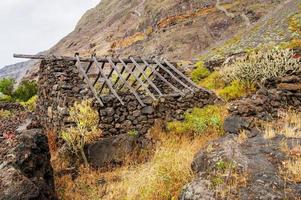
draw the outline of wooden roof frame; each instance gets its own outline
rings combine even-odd
[[[160,59],[156,58],[152,59],[147,59],[130,57],[125,59],[109,57],[97,57],[93,55],[89,58],[81,58],[77,52],[74,57],[47,55],[34,55],[14,54],[14,57],[19,58],[48,60],[69,61],[74,61],[77,68],[83,79],[93,94],[100,106],[104,106],[104,104],[101,95],[105,87],[109,88],[109,92],[113,94],[123,106],[125,103],[119,95],[119,92],[126,86],[126,92],[129,92],[134,95],[138,102],[143,106],[145,105],[140,96],[140,88],[153,99],[156,100],[161,97],[168,96],[184,96],[188,93],[194,93],[195,91],[202,90],[206,91],[210,93],[210,91],[200,87],[191,80],[173,65],[176,65],[164,59]],[[159,79],[176,93],[165,94],[159,89],[153,81],[155,77]],[[97,76],[93,81],[87,76],[93,66],[96,66],[98,70]],[[106,74],[104,70],[106,64],[108,64],[111,69],[109,74]],[[160,70],[169,76],[173,82],[167,80],[160,72]],[[104,80],[99,91],[96,90],[95,85],[102,82],[99,80]],[[113,73],[117,74],[117,79],[113,82],[112,77]],[[85,70],[82,62],[90,62]],[[146,74],[146,70],[150,70],[150,74]],[[132,76],[133,80],[132,82],[129,80]],[[132,64],[132,68],[128,66]],[[154,89],[151,92],[150,88]]]

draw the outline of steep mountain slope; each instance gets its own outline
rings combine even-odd
[[[156,0],[149,1],[143,0],[104,0],[96,7],[88,11],[81,19],[73,32],[63,39],[49,51],[53,53],[72,55],[77,51],[85,55],[93,53],[100,55],[113,54],[145,56],[161,55],[171,59],[184,60],[193,58],[217,42],[233,36],[238,30],[245,29],[249,23],[255,22],[267,14],[268,11],[278,5],[282,1],[258,0],[244,0],[240,1],[228,0],[221,1],[216,7],[216,0],[166,0],[162,1]],[[225,13],[225,10],[232,14]]]

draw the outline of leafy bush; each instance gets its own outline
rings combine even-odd
[[[193,112],[187,113],[185,114],[185,118],[183,122],[176,121],[167,123],[167,126],[170,131],[180,134],[189,133],[194,133],[195,135],[199,135],[205,132],[210,129],[214,129],[212,130],[219,132],[221,135],[222,131],[223,119],[224,110],[222,107],[209,105],[203,108],[195,108],[191,111]]]
[[[200,61],[196,63],[196,69],[194,69],[191,73],[191,77],[193,81],[197,83],[202,79],[207,77],[208,75],[209,77],[210,71],[206,68],[204,67],[204,63]]]
[[[227,101],[239,98],[240,97],[245,96],[256,90],[255,86],[252,84],[250,84],[244,83],[238,80],[236,80],[229,83],[231,84],[222,89],[218,91],[218,95]]]
[[[92,141],[101,135],[97,129],[98,121],[98,114],[96,110],[91,107],[91,101],[85,100],[80,103],[76,102],[73,107],[70,108],[69,113],[70,117],[69,118],[71,121],[76,123],[75,127],[69,128],[61,132],[60,137],[65,140],[68,145],[74,152],[82,157],[86,166],[88,165],[87,159],[84,152],[84,147],[87,143]]]
[[[278,50],[274,49],[269,51],[265,52],[260,51],[251,53],[242,58],[238,58],[232,62],[224,64],[222,71],[222,76],[225,81],[229,83],[235,80],[238,80],[244,82],[255,83],[259,83],[265,81],[266,79],[273,78],[281,77],[289,71],[297,71],[300,67],[300,59],[293,58],[294,54],[291,50]]]
[[[38,87],[36,82],[34,81],[23,81],[19,86],[14,92],[12,96],[16,99],[20,101],[26,102],[27,101],[31,98],[36,95],[38,91]]]
[[[32,97],[26,102],[21,102],[21,106],[22,105],[29,110],[29,111],[34,112],[36,108],[36,102],[38,98],[37,95]]]
[[[14,86],[15,81],[13,79],[3,78],[5,79],[1,79],[0,82],[0,92],[4,94],[5,95],[11,96],[13,92]]]
[[[14,101],[12,97],[8,95],[6,95],[0,92],[0,102],[13,102]]]
[[[220,73],[221,72],[215,71],[210,74],[210,75],[199,82],[199,85],[208,89],[212,90],[219,89],[225,87],[225,82],[222,78]]]

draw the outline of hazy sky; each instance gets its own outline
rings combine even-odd
[[[48,49],[73,30],[80,17],[89,9],[97,5],[101,0],[0,0],[0,68],[6,65],[13,64],[22,60],[15,59],[12,57],[14,53],[34,54]]]

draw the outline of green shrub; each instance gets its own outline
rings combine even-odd
[[[12,97],[8,95],[6,95],[0,92],[0,102],[13,102],[14,101]]]
[[[238,80],[236,80],[229,83],[231,84],[222,89],[218,91],[218,95],[227,101],[239,98],[240,97],[246,96],[256,90],[255,86],[252,84],[250,84],[244,83]]]
[[[210,75],[199,82],[199,85],[206,88],[210,90],[214,90],[219,89],[225,87],[225,82],[222,78],[220,72],[216,71],[215,71],[210,74]]]
[[[91,107],[91,101],[85,100],[80,103],[76,102],[73,107],[71,107],[69,111],[69,116],[70,114],[69,120],[76,123],[75,127],[69,128],[61,132],[60,136],[74,152],[82,157],[86,166],[88,165],[88,162],[84,152],[84,147],[87,143],[92,141],[101,135],[99,130],[97,130],[98,120],[98,114],[96,110]]]
[[[204,67],[204,63],[201,61],[196,63],[196,69],[194,69],[191,73],[191,77],[194,82],[198,83],[201,79],[205,78],[210,75],[210,71],[208,69]]]
[[[13,94],[13,98],[18,100],[21,101],[26,102],[31,98],[36,95],[38,91],[38,87],[36,82],[34,81],[23,81],[15,91]]]
[[[13,92],[15,81],[13,79],[5,78],[3,79],[1,79],[0,82],[0,92],[4,94],[5,95],[11,96]]]
[[[223,107],[210,105],[203,108],[195,108],[189,113],[185,113],[185,118],[183,122],[176,121],[167,123],[167,127],[169,130],[179,134],[188,133],[192,133],[195,135],[199,135],[205,132],[210,129],[211,130],[218,131],[221,135],[222,133],[223,117],[224,112],[225,112]]]
[[[37,95],[32,97],[26,102],[21,102],[21,106],[22,105],[29,110],[29,111],[34,112],[36,108],[36,102],[38,98]]]
[[[222,71],[222,78],[228,83],[233,82],[231,81],[238,80],[244,82],[255,83],[259,83],[259,84],[267,79],[272,78],[282,77],[284,75],[289,71],[295,71],[300,69],[300,63],[301,59],[293,58],[294,54],[293,51],[287,49],[281,50],[273,49],[269,51],[256,51],[252,52],[244,57],[237,59],[230,63],[224,63]]]

